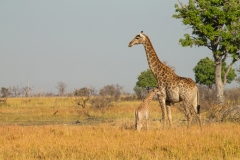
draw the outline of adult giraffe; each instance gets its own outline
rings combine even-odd
[[[171,127],[172,123],[172,118],[171,114],[170,105],[179,102],[183,102],[184,108],[187,116],[188,126],[189,129],[192,119],[192,117],[189,111],[190,107],[192,107],[196,114],[201,129],[202,127],[200,113],[199,96],[199,92],[197,87],[195,83],[192,79],[178,76],[174,72],[171,68],[163,64],[159,59],[147,35],[143,34],[143,30],[129,43],[128,47],[132,47],[134,45],[139,44],[143,44],[145,49],[148,62],[150,68],[156,78],[158,83],[157,86],[159,90],[160,94],[158,97],[162,112],[163,128],[165,128],[166,122],[166,112],[168,115],[169,122]]]

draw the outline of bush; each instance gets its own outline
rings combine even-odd
[[[112,106],[112,103],[114,99],[112,98],[114,97],[99,96],[97,97],[92,98],[90,104],[91,102],[91,107],[98,109],[104,114],[108,108]]]
[[[133,101],[137,100],[137,96],[135,95],[123,95],[125,96],[121,96],[120,100],[123,101]]]
[[[120,95],[121,95],[123,91],[123,87],[117,84],[115,85],[108,85],[104,86],[101,90],[100,88],[99,94],[104,97],[107,96],[109,96],[113,98],[113,100],[117,101],[118,99],[119,101]]]

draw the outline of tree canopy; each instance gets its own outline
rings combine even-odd
[[[208,86],[208,88],[212,89],[214,84],[215,84],[214,67],[214,61],[213,61],[208,57],[205,58],[200,60],[194,68],[193,70],[195,73],[195,79],[196,83],[197,83]],[[227,83],[231,83],[235,78],[237,76],[234,69],[231,69],[227,77]],[[226,71],[228,67],[224,61],[222,64],[222,81],[224,78],[224,74]]]
[[[189,0],[187,5],[182,4],[179,0],[180,6],[177,3],[175,6],[176,10],[176,14],[172,16],[177,19],[181,19],[183,24],[190,28],[192,33],[190,34],[186,33],[183,38],[179,40],[182,46],[188,46],[192,47],[193,45],[198,46],[208,47],[212,52],[213,57],[215,65],[214,69],[216,89],[217,93],[217,98],[221,103],[224,101],[223,90],[224,87],[227,82],[227,76],[234,63],[239,60],[240,56],[239,54],[240,44],[240,0]],[[224,74],[224,77],[222,81],[222,63],[225,62],[228,57],[231,57],[231,62],[228,66],[228,68]]]
[[[144,98],[147,94],[148,92],[146,87],[153,87],[157,85],[157,80],[154,76],[151,70],[149,69],[146,70],[141,72],[139,76],[137,77],[138,81],[136,82],[136,86],[134,87],[134,91],[138,98],[139,99],[144,99]]]
[[[152,86],[156,86],[157,82],[157,80],[154,76],[151,70],[150,69],[146,69],[148,70],[141,72],[137,79],[139,80],[136,82],[136,86],[141,87]]]

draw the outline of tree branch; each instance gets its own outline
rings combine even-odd
[[[224,59],[223,57],[222,62],[225,62],[226,58],[227,60],[228,53],[228,49],[224,55]]]
[[[218,36],[217,40],[214,42],[214,45],[217,45],[219,43],[221,36]]]
[[[209,46],[206,46],[211,50],[213,49]]]
[[[181,1],[180,3],[180,0],[178,0],[179,4],[183,7],[181,8],[187,9],[185,4],[184,6]]]
[[[223,86],[225,86],[227,81],[227,76],[231,69],[233,64],[240,59],[233,59],[233,60],[228,67],[227,70],[224,75],[224,79]]]

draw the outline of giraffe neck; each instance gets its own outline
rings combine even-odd
[[[153,47],[149,38],[145,34],[145,43],[143,43],[143,45],[145,49],[146,53],[149,66],[155,77],[157,77],[159,74],[160,73],[164,70],[165,66],[159,59]]]
[[[144,102],[147,107],[148,107],[148,105],[151,101],[154,96],[155,96],[155,92],[153,91],[152,90],[146,98],[145,98]]]

